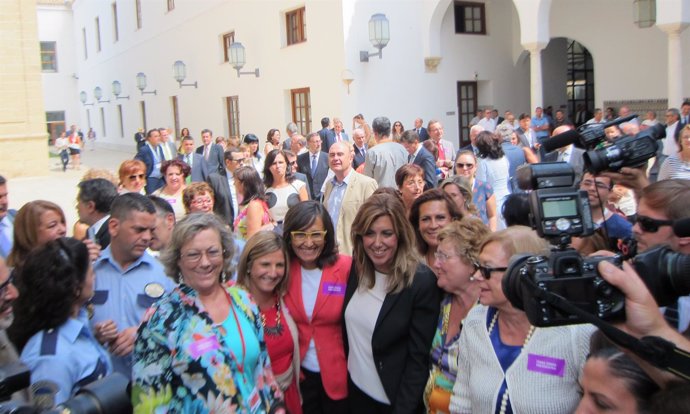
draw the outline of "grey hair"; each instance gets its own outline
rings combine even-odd
[[[160,259],[165,268],[166,274],[176,280],[180,273],[180,269],[178,263],[181,257],[181,250],[184,245],[202,231],[209,229],[217,231],[220,236],[223,253],[223,271],[230,277],[234,271],[232,260],[235,254],[235,248],[232,233],[224,223],[217,217],[213,214],[201,213],[193,213],[186,216],[176,224],[169,244],[161,254]]]

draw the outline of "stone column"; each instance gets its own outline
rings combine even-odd
[[[668,37],[668,54],[667,85],[668,90],[667,94],[668,100],[668,106],[679,108],[683,100],[683,72],[681,42],[680,35],[683,30],[688,27],[687,23],[679,23],[673,23],[657,25],[660,29],[666,33]]]
[[[530,96],[531,102],[530,111],[534,111],[535,107],[541,107],[543,103],[543,84],[541,52],[546,46],[546,44],[539,42],[523,44],[523,47],[529,51],[530,55]]]

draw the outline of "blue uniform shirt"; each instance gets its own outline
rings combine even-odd
[[[44,404],[46,400],[41,398],[51,398],[53,404],[58,404],[69,399],[81,387],[113,372],[113,367],[107,353],[95,339],[89,328],[86,312],[82,309],[77,318],[70,318],[58,328],[38,332],[29,339],[20,356],[21,361],[27,365],[31,371],[32,394],[37,402]]]
[[[136,261],[126,269],[122,269],[112,256],[110,246],[101,251],[101,255],[93,265],[96,278],[94,296],[91,302],[94,306],[94,315],[91,321],[91,326],[104,321],[113,320],[117,326],[118,332],[133,326],[138,327],[147,309],[165,293],[169,292],[175,287],[175,283],[165,275],[162,265],[146,252]],[[126,376],[131,378],[131,354],[124,357],[112,356],[114,370]]]

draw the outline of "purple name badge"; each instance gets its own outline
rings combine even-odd
[[[322,289],[322,293],[328,295],[345,296],[345,284],[336,283],[330,282],[324,282]]]
[[[189,348],[189,352],[194,359],[197,359],[204,354],[208,352],[214,351],[220,348],[220,345],[215,335],[213,335],[208,337],[194,341]]]
[[[529,371],[550,375],[563,377],[565,373],[565,360],[551,357],[534,354],[528,354],[528,363],[527,367]]]

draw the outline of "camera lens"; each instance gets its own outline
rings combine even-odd
[[[588,151],[583,154],[583,158],[585,169],[586,170],[596,174],[608,169],[610,164],[621,159],[622,153],[616,144],[604,148]]]
[[[681,296],[686,296],[690,294],[690,255],[687,255],[672,251],[668,246],[660,246],[639,254],[635,257],[633,262],[635,269],[647,286],[659,306],[666,306],[675,302]]]

